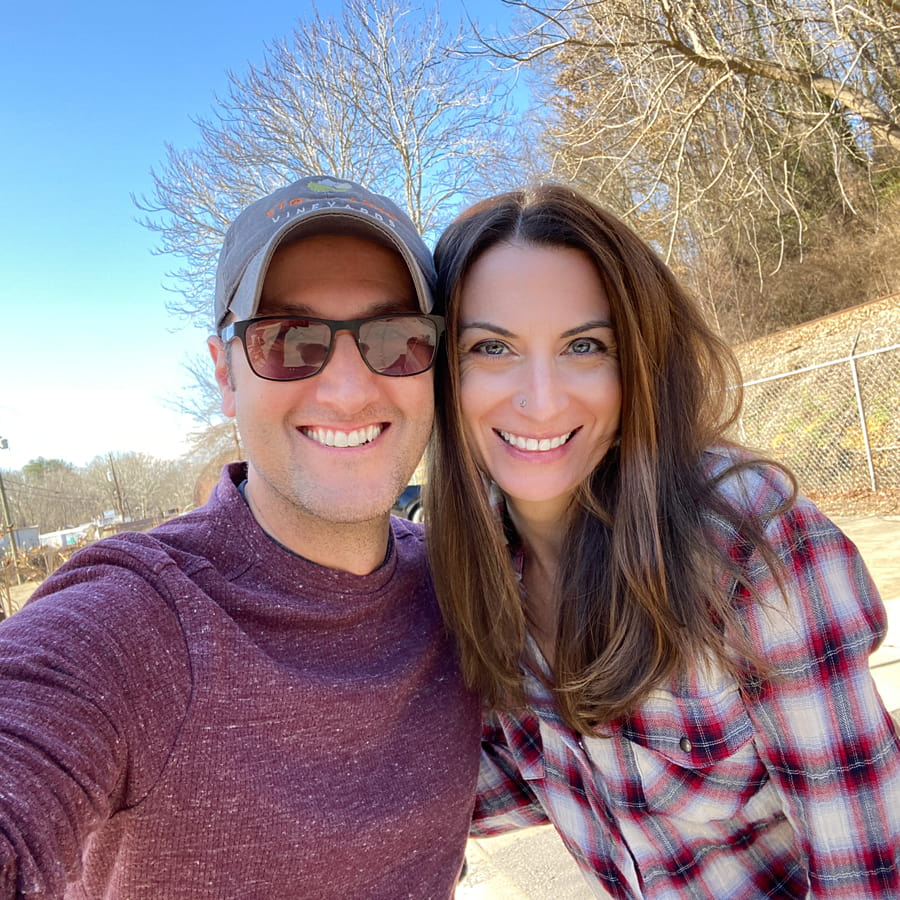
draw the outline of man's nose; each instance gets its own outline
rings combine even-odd
[[[348,331],[340,331],[335,335],[331,356],[325,366],[315,377],[318,396],[323,401],[340,407],[349,413],[362,408],[377,398],[379,387],[378,379],[382,377],[370,370],[363,359],[354,334]]]

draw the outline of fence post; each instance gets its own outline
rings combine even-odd
[[[861,332],[858,331],[853,343],[849,358],[857,405],[870,480],[871,488],[873,492],[877,490],[877,482],[872,457],[868,434],[864,407],[861,394],[855,352]]]

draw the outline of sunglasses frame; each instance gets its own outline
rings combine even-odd
[[[303,315],[289,315],[261,316],[233,322],[220,329],[220,337],[224,345],[237,338],[243,347],[245,357],[252,372],[261,379],[278,382],[285,382],[305,380],[321,373],[331,358],[337,334],[342,331],[348,331],[353,334],[357,349],[366,367],[375,374],[387,377],[411,377],[428,371],[433,367],[436,360],[441,338],[445,330],[445,320],[443,316],[423,313],[400,312],[383,314],[347,320],[335,320]],[[247,330],[256,323],[293,320],[320,323],[328,326],[330,330],[330,337],[327,351],[321,364],[317,370],[309,375],[286,378],[277,378],[259,373],[251,360],[245,337]],[[368,362],[360,344],[360,327],[370,322],[399,318],[427,319],[435,326],[435,341],[432,359],[428,366],[417,373],[395,373],[379,372]]]

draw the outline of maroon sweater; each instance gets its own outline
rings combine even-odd
[[[120,535],[86,548],[43,584],[30,604],[0,626],[0,897],[149,898],[451,898],[463,855],[473,801],[479,749],[479,719],[476,701],[462,685],[453,647],[444,634],[425,561],[421,529],[393,519],[391,552],[383,566],[366,577],[323,568],[290,553],[262,533],[235,486],[245,470],[235,465],[225,472],[208,505],[144,535]]]

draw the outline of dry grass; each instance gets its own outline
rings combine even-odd
[[[821,364],[848,357],[853,352],[860,353],[900,344],[900,294],[893,295],[848,309],[733,347],[740,362],[744,380],[749,381]],[[817,491],[813,485],[803,484],[803,492],[830,516],[900,515],[900,489],[892,487],[876,491],[862,490],[827,493]],[[784,409],[799,401],[792,393],[793,387],[786,382],[784,392]]]

